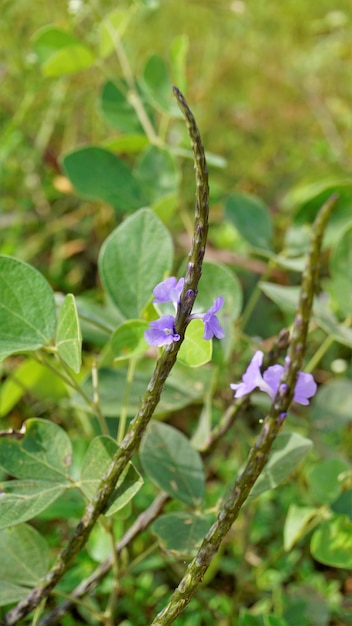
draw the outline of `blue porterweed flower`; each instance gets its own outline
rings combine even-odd
[[[203,314],[195,314],[191,315],[191,319],[202,319],[205,327],[204,332],[203,339],[208,340],[212,339],[214,336],[219,339],[222,339],[224,336],[224,332],[220,324],[216,314],[222,307],[224,303],[224,298],[220,296],[215,299],[213,304],[207,312]]]
[[[180,335],[176,333],[174,325],[175,321],[174,316],[170,315],[166,315],[161,317],[157,320],[151,322],[150,327],[145,331],[144,336],[147,342],[152,346],[156,346],[160,347],[164,345],[168,345],[174,342],[179,341]]]
[[[239,398],[251,392],[257,387],[262,391],[268,394],[273,401],[278,390],[280,382],[284,369],[283,365],[278,365],[270,366],[262,375],[260,370],[263,360],[264,355],[262,351],[257,351],[254,355],[246,371],[242,377],[242,382],[238,384],[231,384],[230,386],[235,392],[234,398]],[[312,375],[307,373],[299,372],[295,388],[293,400],[300,404],[305,405],[309,405],[309,398],[315,395],[317,389],[317,385],[314,380]]]
[[[150,345],[160,347],[180,340],[180,335],[176,333],[175,326],[175,318],[171,315],[164,315],[157,320],[150,323],[150,327],[145,331],[144,336],[146,340]],[[172,302],[176,312],[180,299],[184,286],[184,277],[178,280],[174,277],[170,277],[158,284],[153,291],[154,297],[153,304]],[[210,341],[214,336],[221,340],[224,336],[224,332],[220,324],[216,314],[222,307],[225,299],[221,296],[214,300],[212,307],[204,314],[199,313],[190,315],[189,320],[196,319],[202,319],[205,327],[203,338]]]
[[[155,287],[153,291],[155,298],[152,302],[156,303],[171,302],[177,307],[184,285],[184,278],[177,280],[174,276],[166,279]]]

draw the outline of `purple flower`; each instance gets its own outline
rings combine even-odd
[[[221,296],[214,300],[214,304],[210,308],[202,317],[205,327],[204,332],[203,339],[208,340],[212,339],[214,335],[218,340],[223,338],[225,333],[220,325],[219,321],[216,314],[222,307],[224,303],[224,298]]]
[[[147,342],[153,346],[161,346],[170,344],[180,339],[180,335],[176,333],[175,326],[175,317],[169,314],[161,317],[157,320],[150,323],[150,327],[145,331],[144,336]],[[173,303],[176,311],[184,288],[184,277],[178,280],[174,277],[169,277],[157,285],[153,291],[155,298],[152,303]],[[214,336],[220,339],[224,337],[224,332],[220,324],[216,314],[224,304],[224,298],[221,296],[214,300],[212,307],[205,314],[193,314],[188,317],[188,321],[198,318],[202,319],[205,327],[203,338],[206,340],[212,339]]]
[[[174,325],[175,321],[173,315],[166,315],[161,317],[157,320],[151,322],[150,327],[145,331],[144,336],[145,340],[152,346],[156,346],[160,347],[164,345],[168,345],[174,342],[179,341],[180,335],[176,333]]]
[[[174,277],[169,277],[160,283],[155,287],[153,291],[155,298],[152,302],[156,303],[171,302],[177,307],[184,285],[184,277],[178,280]]]
[[[257,351],[254,355],[245,373],[242,378],[242,382],[238,384],[230,384],[231,387],[235,392],[234,398],[239,398],[251,392],[257,387],[261,390],[269,395],[273,401],[279,388],[280,380],[282,376],[284,369],[283,365],[278,365],[270,366],[262,375],[260,370],[263,360],[264,355],[262,351]],[[293,400],[303,405],[309,405],[309,399],[316,393],[317,387],[312,375],[307,373],[299,372],[295,388]]]

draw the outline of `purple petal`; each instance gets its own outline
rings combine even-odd
[[[264,355],[262,351],[257,351],[254,355],[246,371],[242,377],[242,382],[238,384],[231,384],[230,387],[236,391],[234,397],[237,398],[241,397],[253,391],[256,387],[260,385],[265,386],[265,383],[262,377],[260,370],[263,360]]]
[[[209,309],[204,315],[203,318],[204,322],[206,322],[219,311],[222,307],[224,303],[224,299],[221,295],[219,297],[215,299],[213,304]]]
[[[263,378],[265,385],[263,386],[259,386],[261,390],[268,394],[271,397],[272,401],[275,397],[279,387],[280,380],[282,376],[284,369],[283,365],[275,365],[270,367],[263,373]]]
[[[308,373],[299,372],[294,395],[294,401],[303,405],[309,405],[309,401],[308,399],[315,395],[317,389],[317,385],[312,375]]]
[[[177,305],[179,301],[183,289],[184,283],[184,278],[179,279],[179,281],[174,277],[169,277],[157,285],[156,286],[153,291],[155,298],[153,301],[154,303],[171,302]]]
[[[235,398],[241,397],[251,392],[257,387],[262,391],[268,394],[273,401],[277,393],[284,370],[284,366],[277,364],[269,367],[262,376],[260,370],[263,360],[263,351],[257,351],[253,357],[245,373],[242,378],[242,382],[238,384],[231,384],[230,386],[235,392]],[[309,405],[309,400],[316,392],[317,386],[311,374],[299,372],[294,394],[293,400],[298,403],[305,405]]]
[[[168,345],[174,342],[179,341],[180,335],[176,333],[174,326],[174,317],[171,315],[166,315],[161,317],[157,320],[151,322],[150,327],[145,331],[144,336],[145,340],[152,346],[156,346],[160,347],[164,345]]]
[[[202,316],[205,327],[203,339],[208,340],[212,339],[214,336],[219,339],[223,338],[225,334],[216,315],[216,314],[222,307],[224,303],[224,297],[220,296],[215,300],[211,308]]]

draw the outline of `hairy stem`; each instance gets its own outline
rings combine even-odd
[[[337,198],[332,197],[320,210],[314,223],[310,247],[305,271],[303,275],[300,296],[294,322],[292,336],[285,368],[276,397],[264,422],[262,430],[249,454],[245,468],[235,482],[220,508],[217,518],[205,537],[196,555],[187,568],[184,576],[165,607],[152,622],[152,626],[165,626],[173,623],[177,616],[181,614],[193,597],[222,541],[236,519],[252,488],[267,462],[272,445],[279,432],[293,397],[295,385],[298,373],[302,366],[306,345],[306,341],[315,288],[318,278],[321,243],[326,223]]]
[[[142,437],[159,401],[164,384],[174,365],[183,339],[198,288],[208,229],[209,196],[207,168],[203,146],[195,120],[183,96],[178,89],[174,88],[174,93],[185,117],[195,158],[197,197],[193,238],[185,280],[185,288],[182,294],[175,325],[181,339],[165,348],[158,360],[152,377],[149,383],[139,410],[132,422],[100,484],[95,496],[87,506],[66,548],[60,553],[51,569],[32,591],[13,608],[7,614],[1,623],[2,626],[11,626],[17,623],[47,597],[67,571],[70,565],[84,546],[99,516],[104,510],[119,478],[138,447]]]

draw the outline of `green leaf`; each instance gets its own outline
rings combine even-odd
[[[350,381],[343,379],[330,380],[319,388],[313,404],[311,414],[314,425],[318,430],[327,431],[336,431],[349,424],[352,420],[352,413],[351,409],[352,403],[352,389]]]
[[[68,47],[76,45],[78,41],[72,34],[52,26],[48,25],[38,30],[34,36],[33,43],[33,48],[39,59],[42,64],[49,60],[52,55],[62,48]]]
[[[178,196],[175,192],[171,194],[160,198],[157,201],[153,203],[151,207],[153,211],[165,225],[169,225],[173,220],[173,218],[178,207]]]
[[[289,626],[287,622],[282,618],[277,617],[273,615],[267,615],[263,616],[263,626]]]
[[[288,478],[308,453],[312,447],[312,441],[295,433],[284,432],[279,434],[274,442],[269,459],[263,471],[251,491],[249,497],[251,499],[268,490],[275,488],[287,478]]]
[[[153,146],[151,146],[141,155],[134,173],[143,191],[144,196],[147,200],[148,204],[151,205],[164,196],[175,194],[178,189],[179,179],[178,173],[174,159],[168,150],[163,149]]]
[[[133,4],[131,7],[122,9],[118,8],[115,9],[106,15],[99,26],[99,55],[102,59],[108,56],[116,49],[116,41],[115,43],[116,35],[121,38],[135,10]]]
[[[299,299],[300,287],[283,287],[279,285],[272,283],[261,281],[259,284],[260,288],[266,296],[274,302],[283,312],[288,313],[293,313],[297,306]]]
[[[54,334],[56,323],[55,307],[53,291],[43,276],[35,269],[29,265],[12,257],[0,255],[0,327],[3,331],[0,335],[0,353],[2,357],[15,353],[35,350],[50,342]]]
[[[352,315],[352,233],[352,223],[344,232],[341,238],[333,249],[331,259],[330,266],[333,283],[332,283],[334,294],[340,309],[344,314],[347,317]]]
[[[188,325],[185,336],[185,339],[178,354],[178,359],[190,367],[199,367],[210,361],[212,356],[212,341],[206,340],[203,339],[204,329],[204,323],[199,319],[195,319]]]
[[[145,149],[149,144],[149,140],[145,135],[133,133],[133,134],[120,135],[115,137],[110,138],[103,142],[103,147],[110,151],[118,153],[131,154],[138,153]]]
[[[113,439],[107,436],[98,436],[90,444],[84,459],[80,482],[83,490],[89,499],[93,498],[99,486],[101,479],[111,463],[117,450],[117,444]],[[103,513],[108,516],[112,515],[124,507],[135,495],[143,485],[143,479],[132,463],[129,463],[121,475],[109,500],[108,508]]]
[[[273,233],[271,217],[268,208],[260,199],[250,195],[236,193],[232,193],[225,201],[225,216],[227,220],[233,224],[244,239],[253,247],[266,250],[271,249],[271,245]]]
[[[28,588],[35,586],[42,577],[47,573],[49,565],[49,556],[47,544],[43,538],[35,529],[25,523],[11,528],[0,531],[0,551],[1,555],[0,566],[0,607],[19,600],[28,594]]]
[[[342,477],[349,469],[348,464],[341,459],[337,458],[331,458],[322,461],[310,468],[307,473],[307,480],[312,499],[319,504],[329,504],[335,501],[341,493],[343,486]]]
[[[153,289],[171,269],[173,254],[173,246],[171,237],[168,231],[150,209],[142,209],[128,218],[110,234],[101,248],[99,258],[99,271],[102,282],[110,297],[119,310],[128,318],[139,318],[152,297]]]
[[[254,615],[242,609],[239,618],[238,622],[238,626],[263,626],[263,620],[262,616],[260,616]]]
[[[75,299],[78,311],[83,339],[92,343],[97,346],[101,347],[105,346],[115,328],[123,322],[123,316],[109,300],[102,305],[86,296],[79,296]]]
[[[108,80],[103,87],[100,99],[100,108],[103,115],[107,122],[113,127],[125,133],[143,133],[143,129],[139,121],[135,111],[123,92],[119,89],[118,84]],[[126,86],[124,91],[127,91]]]
[[[70,484],[69,479],[69,469],[72,453],[71,443],[65,432],[57,424],[34,418],[27,421],[25,435],[20,439],[10,437],[0,438],[0,466],[9,474],[24,480],[14,480],[1,483],[0,488],[0,528],[5,528],[28,520],[37,515],[59,497]]]
[[[65,155],[62,161],[63,169],[75,188],[78,194],[85,198],[102,201],[112,205],[118,211],[124,212],[133,211],[141,207],[144,203],[141,189],[130,168],[124,161],[109,151],[95,146],[89,146],[71,152]]]
[[[55,424],[42,419],[32,418],[25,422],[25,435],[20,439],[9,437],[0,438],[0,466],[9,474],[18,478],[43,479],[51,481],[65,482],[69,475],[69,469],[72,457],[72,449],[70,440],[65,431]]]
[[[60,76],[74,74],[87,69],[93,65],[95,61],[95,59],[91,52],[86,47],[81,44],[77,44],[59,50],[54,54],[43,64],[42,69],[44,75],[48,77],[58,77]]]
[[[148,323],[141,320],[129,320],[117,328],[111,338],[110,345],[110,350],[113,357],[116,361],[128,359],[143,354],[148,347],[148,345],[144,338],[144,332],[149,327]]]
[[[334,248],[343,231],[351,220],[352,186],[350,179],[328,179],[307,185],[291,190],[287,197],[282,201],[285,208],[296,210],[294,218],[295,227],[302,228],[303,225],[311,224],[314,220],[319,210],[332,194],[337,194],[338,198],[331,215],[324,235],[323,248]],[[286,232],[289,234],[291,229]]]
[[[90,67],[95,62],[95,58],[88,48],[82,44],[71,34],[51,26],[47,26],[40,30],[36,35],[33,46],[42,64],[43,75],[52,77],[76,73]]]
[[[46,542],[40,533],[32,527],[26,524],[22,524],[15,527],[4,530],[0,532],[0,551],[1,555],[0,568],[0,579],[5,579],[14,583],[33,586],[38,582],[40,578],[46,574],[49,564],[49,552]]]
[[[7,415],[27,392],[29,392],[36,397],[57,400],[67,395],[66,387],[63,381],[46,367],[35,361],[33,359],[27,358],[16,367],[12,369],[10,373],[0,387],[0,418]]]
[[[179,116],[179,112],[172,95],[172,88],[168,73],[167,65],[162,57],[157,55],[152,55],[147,61],[143,71],[141,82],[142,87],[151,104],[162,112]]]
[[[191,445],[189,441],[181,432],[170,426],[160,422],[152,421],[149,425],[140,447],[140,458],[144,470],[154,483],[174,498],[193,506],[198,505],[204,495],[205,481],[202,462],[199,454]]]
[[[308,524],[317,513],[317,509],[310,507],[304,507],[291,504],[286,517],[284,528],[284,547],[285,551],[290,551],[296,543],[298,541],[304,536]]]
[[[312,557],[319,562],[329,566],[347,569],[352,568],[352,523],[346,516],[338,515],[333,515],[331,518],[316,529],[312,537],[310,546]]]
[[[53,502],[62,495],[67,485],[57,483],[44,480],[14,480],[0,483],[0,530],[26,521],[34,517],[47,508]]]
[[[161,542],[164,549],[180,554],[180,553],[185,557],[193,556],[210,527],[213,520],[213,516],[195,514],[191,512],[177,512],[161,516],[152,523],[152,531],[157,535]]]
[[[352,523],[352,489],[347,489],[347,490],[342,492],[342,493],[331,505],[331,510],[335,513],[347,516]]]
[[[74,296],[68,293],[60,309],[58,320],[56,339],[56,344],[59,355],[63,361],[77,373],[80,371],[82,359],[81,351],[82,345],[82,339],[78,315]]]
[[[350,348],[352,348],[352,330],[339,322],[335,316],[328,310],[325,303],[318,300],[315,302],[313,314],[313,319],[318,325],[322,329],[337,342]]]

